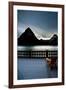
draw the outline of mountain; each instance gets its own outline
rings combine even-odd
[[[51,38],[50,40],[50,44],[54,45],[58,45],[58,37],[55,33]]]
[[[29,27],[25,30],[25,32],[21,34],[21,35],[18,39],[18,45],[31,45],[35,44],[38,40],[37,38]]]
[[[22,33],[18,39],[18,45],[26,45],[24,46],[31,45],[54,45],[52,46],[57,45],[58,45],[58,37],[55,33],[49,40],[41,40],[43,39],[39,40],[37,38],[30,28],[29,27],[24,31],[26,32]]]

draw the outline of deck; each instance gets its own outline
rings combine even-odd
[[[58,51],[56,50],[54,51],[19,51],[17,52],[18,58],[49,58],[58,57]]]

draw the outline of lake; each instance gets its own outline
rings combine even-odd
[[[30,51],[28,50],[35,51],[39,51],[52,50],[58,50],[58,46],[18,46],[17,49],[19,51],[27,51],[25,50]]]
[[[47,62],[46,58],[18,58],[17,64],[18,62],[17,66],[18,64],[17,69],[18,74],[16,75],[18,75],[17,78],[19,80],[31,79],[35,79],[48,78],[57,78],[58,76],[58,69],[57,68],[55,69],[50,69],[50,68]],[[18,46],[17,49],[19,51],[43,51],[47,50],[51,51],[58,50],[58,47],[56,46]]]
[[[28,59],[22,58],[23,59],[19,58],[18,59],[18,80],[32,79],[36,79],[45,78],[56,78],[57,76],[57,69],[52,69],[52,71],[49,67],[47,62],[45,58],[43,59],[32,59],[26,58]]]

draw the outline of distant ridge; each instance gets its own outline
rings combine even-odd
[[[18,46],[26,45],[24,46],[31,45],[54,45],[52,46],[57,45],[58,45],[58,37],[55,33],[49,40],[41,40],[43,39],[39,40],[37,38],[30,28],[29,26],[25,31],[26,32],[22,33],[18,39]]]

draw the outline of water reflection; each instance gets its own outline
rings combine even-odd
[[[58,50],[58,47],[56,46],[18,46],[17,49],[19,51],[26,50],[29,51],[27,50],[33,51],[37,51],[35,50],[39,51],[52,50]]]
[[[57,76],[57,69],[51,69],[53,70],[50,69],[46,60],[47,59],[26,59],[22,58],[24,59],[18,58],[18,80],[29,79],[35,79],[48,78],[56,78]]]

